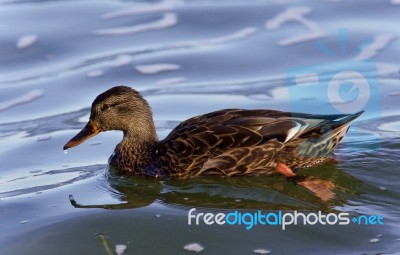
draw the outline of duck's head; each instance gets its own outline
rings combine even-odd
[[[124,132],[124,137],[129,138],[135,142],[145,141],[152,142],[157,140],[152,114],[150,107],[144,98],[135,90],[126,86],[116,86],[104,92],[96,97],[92,104],[89,121],[83,129],[64,146],[64,150],[78,145],[101,132],[112,130],[120,130]]]

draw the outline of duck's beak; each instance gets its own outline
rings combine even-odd
[[[92,120],[90,120],[82,130],[66,144],[63,148],[65,150],[70,149],[68,148],[74,147],[80,144],[86,140],[96,135],[102,131],[96,126]]]

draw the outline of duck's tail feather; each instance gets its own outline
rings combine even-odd
[[[312,129],[300,136],[304,140],[299,146],[299,152],[302,156],[311,157],[325,157],[331,154],[341,140],[347,132],[351,123],[358,117],[363,114],[363,111],[357,113],[349,115],[332,115],[328,117],[316,127]]]
[[[338,118],[333,120],[330,124],[331,124],[332,129],[336,129],[341,127],[350,125],[353,121],[364,113],[364,111],[361,111],[354,114],[346,115],[340,115],[342,116]]]
[[[361,111],[354,114],[347,115],[325,115],[323,120],[316,124],[312,125],[310,125],[310,128],[300,135],[300,137],[305,138],[318,134],[323,135],[323,134],[333,136],[338,133],[345,129],[347,130],[350,124],[357,118],[365,112]],[[318,118],[319,116],[317,115],[318,120],[323,118]]]

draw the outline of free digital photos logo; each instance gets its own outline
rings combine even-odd
[[[287,73],[288,83],[288,91],[290,107],[293,112],[302,112],[328,114],[353,114],[361,111],[365,111],[362,119],[382,117],[378,76],[377,64],[365,55],[373,49],[371,40],[355,48],[354,44],[350,45],[348,41],[348,31],[342,28],[339,32],[339,41],[334,43],[319,40],[315,43],[316,51],[323,55],[328,61],[318,65],[290,68]],[[370,133],[363,134],[365,139],[377,140],[379,138],[375,134]],[[379,149],[379,142],[375,142],[373,148],[367,149]],[[366,149],[361,147],[353,147],[357,150]],[[315,52],[310,52],[310,57],[315,56]],[[357,125],[353,124],[352,127],[357,129]],[[310,142],[314,141],[305,141],[305,143]],[[324,137],[332,137],[328,135]]]
[[[264,226],[280,226],[282,230],[286,230],[288,226],[297,225],[314,225],[318,224],[327,226],[356,224],[361,225],[382,225],[384,222],[384,218],[380,215],[366,215],[352,216],[348,213],[345,212],[325,214],[320,211],[316,212],[307,212],[309,213],[295,211],[291,212],[278,211],[264,212],[259,210],[252,212],[242,212],[237,210],[225,213],[221,212],[217,213],[207,212],[208,213],[198,212],[196,208],[191,208],[188,213],[188,225],[198,225],[202,224],[209,225],[244,225],[246,230],[250,230],[255,226],[259,225]]]
[[[289,92],[291,108],[301,111],[307,110],[316,112],[315,105],[305,102],[315,96],[317,96],[326,103],[324,107],[328,111],[334,114],[349,114],[364,110],[367,112],[375,112],[381,108],[379,93],[379,89],[376,63],[369,59],[365,59],[359,55],[361,51],[369,46],[370,42],[364,44],[349,54],[348,43],[347,44],[348,33],[346,29],[341,29],[339,32],[339,50],[334,50],[324,42],[320,40],[316,42],[315,46],[317,50],[327,57],[328,61],[324,64],[292,68],[288,70]],[[315,54],[313,51],[309,54]]]

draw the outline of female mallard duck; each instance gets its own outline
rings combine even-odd
[[[257,110],[225,109],[194,117],[180,123],[163,141],[158,141],[150,107],[144,98],[134,89],[124,86],[116,86],[97,96],[92,105],[90,119],[86,126],[63,147],[67,149],[78,145],[87,139],[103,131],[114,130],[121,130],[124,134],[123,140],[117,145],[108,163],[116,169],[117,174],[137,174],[156,177],[192,177],[208,175],[234,176],[241,175],[269,175],[279,173],[289,177],[295,176],[291,169],[307,167],[320,163],[329,158],[333,151],[348,129],[351,122],[363,113],[361,112],[351,115],[318,115],[284,112],[273,110]]]

